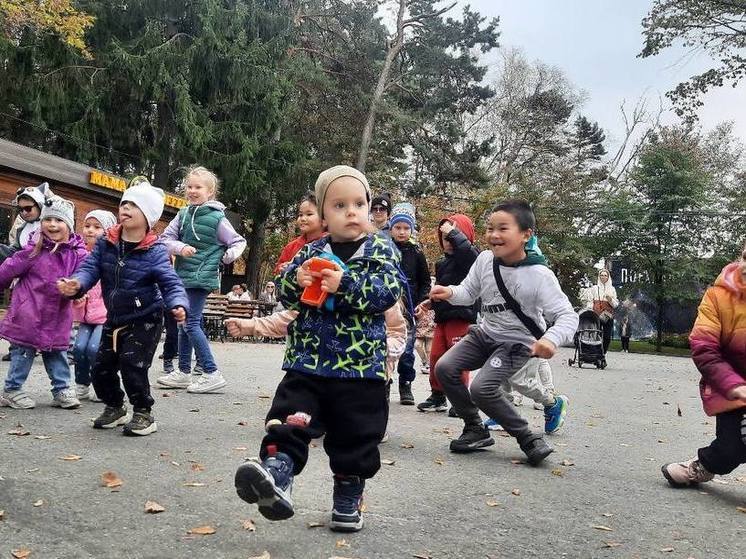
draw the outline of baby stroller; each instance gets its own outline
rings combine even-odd
[[[601,322],[599,316],[592,310],[589,309],[579,312],[579,325],[573,339],[575,348],[574,358],[568,359],[568,365],[572,366],[576,361],[580,369],[584,363],[594,364],[599,369],[604,369],[607,365],[603,348],[603,335]]]

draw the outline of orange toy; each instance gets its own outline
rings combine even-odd
[[[301,298],[301,302],[312,306],[321,307],[326,300],[328,293],[321,290],[321,277],[314,277],[313,283],[304,289]],[[314,257],[308,260],[309,264],[308,268],[311,273],[319,273],[326,269],[336,269],[339,267],[333,262],[323,258]]]

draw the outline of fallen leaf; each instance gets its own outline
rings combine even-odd
[[[185,482],[183,485],[183,486],[188,487],[203,487],[207,485],[205,483],[197,482]]]
[[[603,541],[603,546],[601,547],[608,548],[613,548],[621,546],[622,544],[621,542],[611,541]]]
[[[109,488],[115,488],[123,486],[123,481],[115,472],[111,471],[107,471],[102,474],[101,479],[101,486]]]
[[[0,521],[4,520],[5,516],[5,512],[4,510],[0,510]]]
[[[48,440],[52,438],[51,436],[41,435],[38,435],[34,436],[34,439],[39,440]]]
[[[261,555],[257,556],[253,556],[248,558],[249,559],[271,559],[270,553],[269,552],[265,550]]]
[[[248,425],[248,422],[246,420],[242,420],[238,422],[239,427],[240,426],[244,426]]]
[[[235,402],[234,402],[231,404],[238,406],[243,405],[243,402],[237,401]]]
[[[77,455],[67,455],[60,458],[60,459],[64,461],[77,461],[81,460],[81,456]]]
[[[339,548],[348,548],[351,546],[350,545],[345,539],[341,539],[336,541],[336,547]]]
[[[682,411],[679,405],[677,403],[677,413],[678,417],[682,417]]]
[[[416,559],[433,559],[431,555],[427,554],[413,554],[412,557]]]
[[[234,447],[233,450],[236,451],[246,451],[249,449],[246,447]]]
[[[500,503],[496,501],[492,500],[488,500],[487,502],[486,500],[486,505],[490,507],[496,507],[500,505]]]
[[[551,474],[559,477],[563,477],[565,473],[564,470],[560,469],[561,468],[557,468],[552,470],[551,469]]]
[[[311,529],[314,528],[324,527],[325,525],[325,523],[321,522],[308,522],[307,524],[307,528]]]
[[[171,464],[174,466],[180,466],[180,463],[175,461],[171,461]]]
[[[395,460],[386,459],[382,459],[381,462],[382,464],[392,466],[395,464]]]
[[[40,507],[45,504],[43,499],[40,499],[36,501],[33,504],[34,507]]]
[[[613,529],[607,526],[603,525],[593,525],[592,528],[597,530],[604,531],[613,531]]]
[[[255,532],[256,530],[256,526],[253,520],[252,519],[248,519],[243,521],[242,525],[243,529],[251,532]]]
[[[663,552],[673,552],[674,550],[674,548],[672,547],[667,547],[659,549],[661,550],[659,551]]]
[[[161,452],[160,455],[162,457],[170,457],[170,452],[164,451],[165,452]]]
[[[163,392],[162,395],[162,397],[167,398],[167,397],[171,397],[171,393],[167,392]]]
[[[8,431],[8,435],[20,436],[24,436],[31,435],[29,431],[23,428],[23,426],[19,424],[14,430]]]
[[[198,535],[211,535],[216,533],[216,529],[214,527],[205,525],[207,526],[202,526],[191,529],[187,531],[187,534]]]
[[[565,466],[573,466],[575,465],[574,461],[573,461],[569,459],[565,459],[560,462],[560,465]]]
[[[198,408],[193,408],[188,410],[190,412],[198,413],[201,410]]]
[[[516,488],[512,490],[511,493],[516,496],[520,496],[521,494],[521,490],[517,488]]]
[[[25,559],[29,557],[31,553],[31,550],[27,548],[19,548],[21,549],[13,550],[11,552],[12,556],[16,559]]]
[[[742,513],[746,513],[746,507],[741,506],[737,506],[736,509],[737,511]]]
[[[510,462],[515,465],[523,464],[524,462],[518,459],[511,459]]]
[[[414,448],[414,445],[410,443],[402,443],[401,442],[400,447],[406,449],[410,449]]]
[[[32,468],[25,471],[28,473],[35,473],[39,471],[41,469],[37,467],[38,468]]]
[[[443,465],[444,464],[444,460],[442,458],[438,457],[436,459],[435,457],[434,463],[439,465]]]
[[[271,395],[267,394],[258,394],[258,398],[263,399],[270,399],[271,397]]]
[[[361,505],[360,508],[360,512],[364,513],[368,511],[367,504],[368,503],[364,501]]]
[[[667,442],[663,439],[658,439],[657,442],[660,443],[664,443]]]
[[[609,518],[613,517],[615,515],[611,513],[602,513],[602,516]]]
[[[156,514],[165,511],[165,508],[157,502],[148,500],[145,504],[145,513]]]
[[[194,462],[191,465],[191,470],[197,472],[206,470],[205,469],[205,468],[202,464]]]

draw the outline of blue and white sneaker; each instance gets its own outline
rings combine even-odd
[[[333,503],[333,508],[329,527],[332,531],[349,532],[356,532],[362,529],[363,525],[362,502],[363,504],[363,493],[365,485],[365,481],[357,476],[342,476],[334,475]]]
[[[492,418],[488,418],[483,421],[484,427],[491,431],[504,431],[504,429],[497,420]]]
[[[260,513],[269,520],[284,520],[294,516],[293,503],[291,498],[293,478],[293,460],[286,454],[270,450],[270,455],[260,463],[251,461],[240,466],[236,472],[234,482],[238,496],[243,500],[249,503],[257,503]]]
[[[565,421],[565,419],[569,405],[569,399],[563,395],[557,395],[555,398],[555,404],[551,406],[545,406],[544,410],[545,422],[545,433],[550,434],[556,433],[561,428]]]

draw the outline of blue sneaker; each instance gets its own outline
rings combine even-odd
[[[331,521],[329,525],[330,529],[334,531],[349,532],[356,532],[362,529],[363,525],[362,504],[365,481],[356,476],[342,476],[334,475],[333,506]]]
[[[293,479],[293,460],[286,454],[274,451],[263,462],[247,462],[239,467],[235,475],[235,485],[238,496],[243,500],[249,503],[257,503],[260,513],[269,520],[284,520],[293,516],[294,512],[291,496]]]
[[[557,395],[555,398],[555,404],[551,406],[545,406],[544,410],[545,422],[545,432],[548,434],[552,434],[558,431],[564,423],[569,403],[567,396],[561,395]]]
[[[483,421],[483,424],[486,429],[493,431],[497,431],[504,430],[503,428],[498,421],[492,418],[488,418]]]

